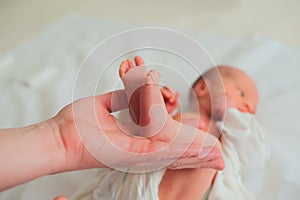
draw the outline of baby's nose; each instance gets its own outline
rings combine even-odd
[[[239,110],[242,112],[246,112],[254,114],[256,113],[256,111],[253,105],[247,102],[243,103],[239,108]]]

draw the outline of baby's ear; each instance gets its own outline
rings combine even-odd
[[[209,92],[206,82],[205,83],[204,79],[200,79],[195,85],[194,87],[194,91],[197,97],[203,97],[209,94],[208,92]]]

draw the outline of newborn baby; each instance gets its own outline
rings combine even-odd
[[[196,113],[185,113],[176,115],[174,118],[180,120],[184,123],[196,126],[201,126],[201,129],[216,136],[220,136],[220,123],[215,123],[222,120],[225,112],[229,108],[235,108],[241,112],[250,113],[255,114],[258,102],[258,92],[254,82],[249,76],[240,70],[232,67],[224,66],[219,66],[210,69],[195,81],[192,87],[196,97],[191,99],[192,108],[200,110]],[[179,197],[186,199],[199,199],[199,197],[203,197],[212,184],[217,171],[212,169],[184,169],[182,170],[168,170],[166,171],[160,184],[159,196],[163,199],[175,199]],[[166,88],[163,94],[172,100],[173,105],[176,105],[174,98],[175,94],[172,95],[170,90]],[[223,86],[219,80],[219,74],[222,78]],[[172,188],[172,194],[168,194],[169,189]],[[168,104],[169,100],[165,98],[165,102]],[[195,122],[193,119],[201,120]]]
[[[101,170],[96,178],[89,184],[75,195],[72,199],[122,199],[126,200],[131,199],[167,200],[182,199],[197,200],[209,194],[209,188],[216,183],[219,187],[225,181],[217,175],[217,171],[212,169],[202,169],[188,169],[176,170],[164,169],[146,173],[128,173],[115,170]],[[191,103],[198,112],[177,114],[174,118],[192,126],[195,126],[216,136],[220,136],[221,128],[228,126],[219,122],[224,119],[224,113],[230,108],[234,108],[241,112],[255,114],[258,101],[258,93],[255,85],[251,78],[243,72],[231,67],[221,66],[210,69],[206,72],[193,84],[193,88],[196,98],[192,98]],[[146,114],[142,114],[140,107],[139,96],[134,94],[130,94],[131,98],[129,101],[130,114],[134,122],[141,126],[147,126],[150,122],[150,116]],[[177,95],[164,87],[162,94],[169,112],[171,112],[178,104]],[[130,60],[122,61],[120,68],[120,76],[121,78],[134,66]],[[219,192],[218,188],[213,187],[210,195],[210,199],[217,199],[215,194],[219,193],[226,196],[226,192]],[[136,57],[136,66],[144,65],[142,58]],[[221,75],[224,85],[220,84],[215,78],[216,74]],[[156,72],[152,74],[158,79],[159,74]],[[237,166],[231,166],[232,169]]]

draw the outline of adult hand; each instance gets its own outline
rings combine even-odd
[[[176,133],[174,126],[170,126],[173,130],[163,132],[153,137],[148,138],[144,137],[138,137],[128,134],[118,125],[117,121],[110,113],[114,111],[126,108],[127,104],[124,91],[120,90],[112,93],[81,99],[67,106],[52,119],[58,128],[60,137],[59,138],[66,156],[66,163],[63,171],[92,168],[112,166],[118,168],[127,168],[157,166],[162,162],[169,163],[169,167],[173,169],[190,168],[196,168],[200,167],[222,169],[223,163],[220,151],[221,147],[217,139],[204,133],[205,136],[198,134],[193,135],[194,139],[189,143],[184,140],[173,142]],[[213,146],[203,148],[203,137],[209,140],[214,140]],[[119,100],[125,101],[119,101],[119,105],[111,106],[111,101],[113,94]],[[144,154],[151,154],[149,157],[145,158]],[[116,152],[115,146],[122,151]],[[190,132],[196,132],[192,128]]]

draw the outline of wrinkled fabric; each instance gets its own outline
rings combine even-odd
[[[152,172],[144,173],[130,173],[114,170],[104,169],[99,172],[98,176],[85,185],[87,186],[82,188],[76,192],[71,199],[82,200],[159,200],[158,194],[159,186],[161,180],[163,176],[165,171],[164,169]]]
[[[225,169],[219,172],[216,178],[209,196],[209,200],[219,200],[223,199],[240,200],[252,200],[256,198],[248,191],[243,182],[243,176],[251,171],[263,169],[268,157],[268,146],[264,138],[264,134],[255,117],[256,116],[252,114],[239,112],[237,109],[227,109],[223,122],[216,123],[222,131],[221,141],[223,149],[223,157],[225,164]]]

